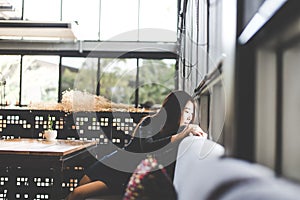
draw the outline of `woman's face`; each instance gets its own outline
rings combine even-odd
[[[181,114],[180,126],[186,125],[190,124],[192,119],[193,119],[194,111],[194,104],[190,101],[188,101]]]

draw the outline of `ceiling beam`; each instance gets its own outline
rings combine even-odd
[[[103,57],[142,57],[165,58],[177,58],[177,43],[173,42],[168,43],[158,42],[105,42],[89,41],[63,42],[42,42],[33,41],[35,42],[26,41],[2,40],[0,43],[0,54],[43,54],[59,55],[72,56],[80,56]]]

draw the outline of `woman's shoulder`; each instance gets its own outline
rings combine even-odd
[[[147,116],[145,116],[145,117],[141,119],[140,124],[140,126],[146,126],[150,124],[151,120],[153,117],[149,115]]]

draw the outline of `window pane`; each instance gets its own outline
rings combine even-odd
[[[116,103],[134,104],[135,96],[135,88],[136,84],[135,80],[136,80],[137,63],[136,59],[101,59],[101,63],[100,90],[100,94]]]
[[[177,39],[176,33],[177,27],[177,0],[150,0],[152,1],[146,0],[140,0],[140,11],[139,28],[140,26],[139,40],[144,41],[176,41]]]
[[[0,95],[1,102],[0,102],[2,105],[7,103],[8,105],[13,104],[11,105],[19,104],[19,100],[20,76],[20,56],[4,55],[0,57],[0,87],[1,97]]]
[[[75,85],[74,87],[75,80],[78,74],[79,70],[82,66],[84,62],[85,58],[64,57],[63,57],[62,60],[62,70],[61,87],[61,91],[63,92],[67,90],[74,90]]]
[[[10,0],[8,1],[0,1],[0,4],[1,2],[3,6],[12,6],[12,10],[9,10],[9,9],[6,11],[4,10],[0,12],[0,17],[1,19],[10,20],[8,19],[15,20],[20,20],[22,17],[22,1],[20,0]]]
[[[102,40],[128,41],[137,41],[138,37],[137,28],[138,30],[138,0],[102,0],[101,5],[100,38]]]
[[[69,89],[76,90],[84,91],[88,92],[92,94],[96,94],[97,80],[97,78],[98,58],[70,58],[64,57],[62,60],[62,92]]]
[[[174,78],[175,74],[175,65],[176,61],[172,59],[156,60],[145,59],[141,59],[140,66],[140,73],[139,77],[140,81],[139,88],[139,103],[142,104],[150,100],[154,104],[158,104],[160,105],[165,97],[170,91],[175,89],[175,82]]]
[[[38,102],[57,102],[58,98],[58,89],[59,67],[59,56],[23,56],[22,73],[22,97],[21,102],[23,105],[27,105],[31,103]]]
[[[60,0],[25,0],[24,3],[24,19],[27,20],[36,20],[55,21],[59,21],[60,19]]]
[[[78,25],[76,34],[78,34],[78,39],[81,40],[98,40],[99,38],[99,13],[100,1],[98,0],[89,0],[81,1],[67,0],[63,0],[62,11],[62,20],[65,21],[70,21],[74,22],[74,21],[78,22]]]

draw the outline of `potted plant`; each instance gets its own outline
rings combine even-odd
[[[50,141],[54,141],[56,139],[57,135],[57,130],[53,130],[53,127],[54,123],[53,119],[49,114],[48,117],[48,127],[44,132],[43,136],[46,140]]]

